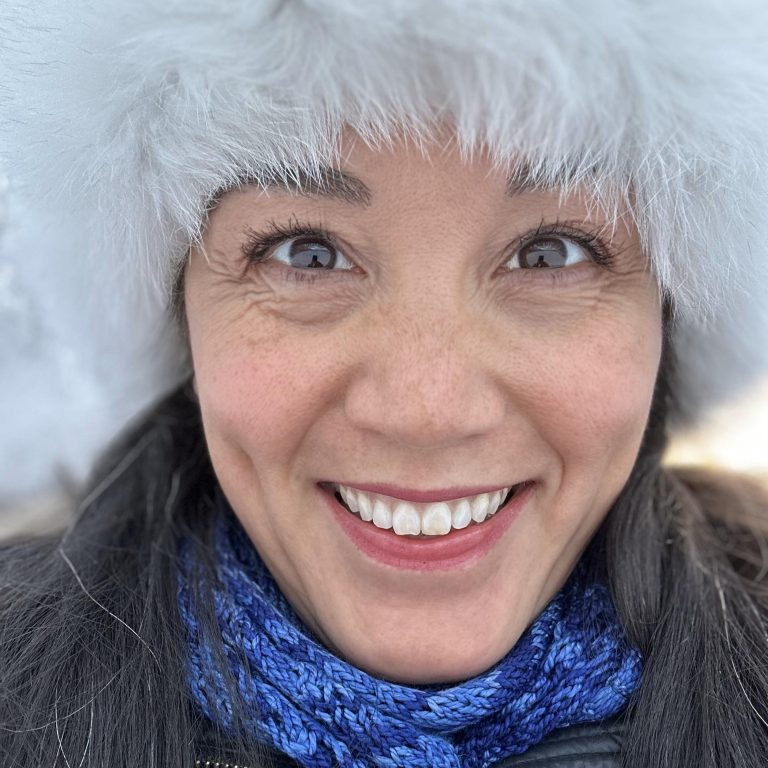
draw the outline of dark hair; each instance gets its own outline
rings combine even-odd
[[[215,577],[210,538],[217,483],[207,455],[198,406],[189,385],[167,396],[109,452],[101,463],[71,527],[62,535],[6,546],[0,569],[0,758],[4,766],[190,767],[194,762],[193,745],[204,724],[188,704],[185,674],[185,645],[177,610],[177,550],[182,536],[192,540],[199,571],[193,585],[205,632],[214,640],[218,630],[205,598]],[[768,597],[765,578],[768,567],[768,503],[761,489],[745,480],[663,468],[669,365],[663,365],[643,446],[626,486],[592,542],[603,556],[619,617],[646,660],[642,687],[630,704],[624,763],[627,768],[740,768],[768,764]],[[268,766],[268,754],[242,740],[229,744],[232,763]],[[218,733],[212,732],[212,750],[225,749]]]

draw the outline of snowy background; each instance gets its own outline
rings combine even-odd
[[[145,407],[169,381],[167,338],[137,345],[134,339],[146,339],[141,316],[131,316],[131,327],[117,327],[106,306],[111,300],[94,292],[86,264],[71,258],[58,258],[59,253],[71,254],[79,233],[73,232],[66,221],[55,221],[48,212],[19,204],[10,192],[8,179],[0,172],[0,516],[3,528],[46,520],[55,514],[83,481],[95,456],[129,419]],[[138,359],[145,361],[141,367],[131,363]]]

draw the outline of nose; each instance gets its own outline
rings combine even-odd
[[[356,428],[374,433],[392,442],[416,448],[438,448],[458,444],[489,433],[499,427],[505,414],[505,400],[499,379],[494,374],[486,344],[482,343],[474,325],[460,315],[430,311],[422,306],[422,310],[408,314],[400,313],[398,320],[380,318],[364,344],[368,351],[364,363],[348,385],[345,402],[345,414]]]

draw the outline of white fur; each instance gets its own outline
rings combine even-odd
[[[199,236],[207,202],[215,192],[244,179],[308,172],[335,160],[340,130],[350,124],[374,145],[403,130],[426,140],[438,120],[455,119],[460,146],[468,153],[485,144],[504,167],[525,160],[536,177],[586,184],[599,204],[614,212],[630,205],[662,286],[674,296],[677,313],[675,345],[681,364],[676,386],[678,423],[690,422],[707,406],[745,384],[768,365],[768,3],[761,0],[385,0],[4,0],[0,12],[0,140],[16,194],[36,210],[54,211],[68,225],[55,248],[34,246],[35,217],[18,226],[27,231],[24,259],[68,265],[83,272],[83,288],[105,297],[120,337],[138,349],[135,302],[141,304],[143,341],[168,325],[165,308],[169,288],[191,242]],[[180,373],[152,360],[152,376],[133,375],[142,401]]]

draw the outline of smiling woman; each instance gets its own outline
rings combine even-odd
[[[662,348],[660,293],[631,222],[611,222],[591,212],[576,192],[563,201],[556,191],[532,189],[509,196],[507,178],[485,158],[466,163],[457,152],[434,145],[428,156],[405,143],[383,152],[351,140],[343,149],[345,182],[366,193],[353,201],[342,195],[246,187],[223,196],[210,216],[201,246],[192,251],[184,276],[190,347],[208,449],[222,489],[277,582],[298,613],[328,646],[372,674],[408,682],[433,683],[460,680],[478,674],[503,657],[563,583],[629,476],[647,421]]]
[[[304,768],[648,768],[743,768],[768,762],[768,499],[747,479],[662,467],[668,433],[693,422],[765,367],[768,179],[768,49],[755,31],[768,22],[763,5],[639,1],[432,3],[428,7],[385,0],[366,9],[333,0],[245,3],[122,1],[100,3],[39,1],[0,8],[0,131],[15,192],[31,211],[50,205],[73,231],[33,257],[60,264],[67,249],[94,274],[71,303],[99,294],[120,320],[125,347],[146,351],[123,362],[122,380],[146,385],[155,400],[99,459],[65,533],[6,545],[0,565],[0,752],[4,766],[300,766]],[[158,366],[140,342],[171,327],[178,332],[163,362],[185,357],[164,393],[151,376]]]

